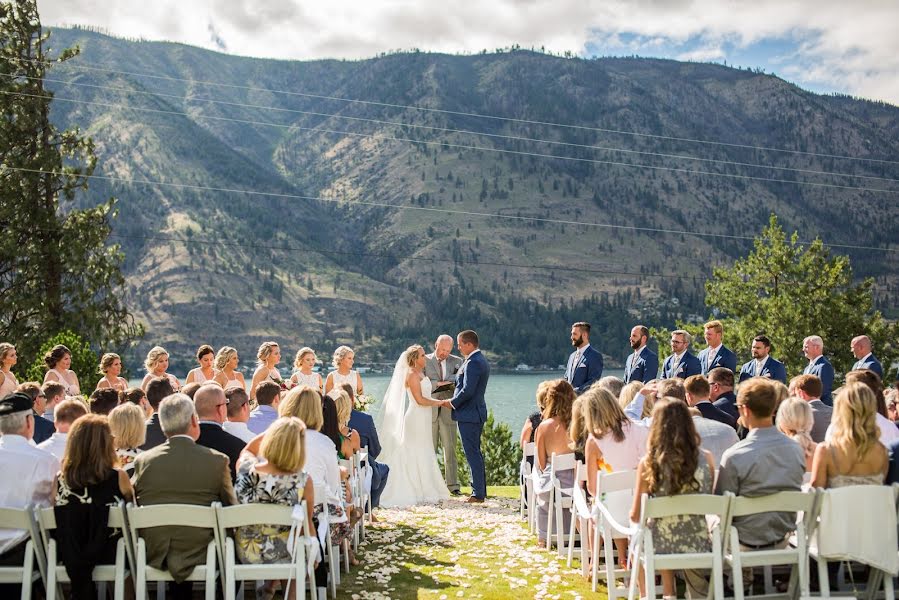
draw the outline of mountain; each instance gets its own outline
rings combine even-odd
[[[148,329],[133,356],[161,343],[185,366],[197,344],[236,345],[247,363],[261,341],[274,337],[289,353],[310,344],[324,360],[339,342],[357,346],[360,361],[386,361],[411,342],[426,343],[439,332],[474,326],[501,363],[558,363],[565,359],[570,322],[585,319],[594,323],[594,343],[613,359],[624,359],[631,323],[669,324],[678,316],[703,314],[703,284],[714,268],[745,254],[773,212],[789,230],[833,244],[896,248],[897,195],[870,189],[899,189],[887,179],[899,179],[899,108],[886,104],[807,92],[772,75],[717,65],[637,58],[570,59],[522,50],[464,56],[410,52],[357,61],[277,61],[231,56],[174,43],[124,40],[81,29],[54,29],[50,44],[57,49],[78,45],[82,55],[49,71],[47,86],[56,93],[52,116],[58,127],[78,126],[96,140],[100,175],[80,203],[114,195],[120,200],[113,240],[125,249],[128,303]],[[870,249],[834,248],[851,255],[856,275],[876,277],[878,306],[895,308],[899,287],[899,260]]]

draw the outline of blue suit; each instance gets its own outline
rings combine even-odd
[[[677,368],[677,372],[672,372],[672,366],[674,355],[671,355],[665,360],[659,378],[666,379],[676,377],[684,379],[692,375],[701,374],[701,366],[698,358],[692,355],[689,351],[686,350]]]
[[[733,419],[735,423],[739,417],[739,413],[736,404],[736,397],[735,393],[731,391],[720,395],[713,403],[714,406],[729,414]]]
[[[588,345],[581,354],[580,359],[576,365],[574,363],[575,358],[580,352],[578,349],[569,356],[566,372],[566,378],[575,390],[578,395],[586,391],[597,381],[602,377],[603,365],[602,355],[596,350],[592,346]]]
[[[658,372],[658,355],[645,347],[637,357],[633,352],[628,357],[626,363],[624,377],[624,382],[628,383],[632,381],[642,381],[644,384],[654,378]]]
[[[737,357],[732,351],[722,344],[718,349],[714,359],[709,365],[708,356],[710,351],[709,347],[703,350],[697,355],[701,365],[701,374],[706,375],[714,368],[722,367],[727,368],[736,374],[737,368]]]
[[[884,482],[887,485],[891,485],[895,483],[899,483],[899,440],[892,441],[887,447],[889,459],[889,466],[886,478]]]
[[[485,394],[490,372],[490,368],[482,352],[475,350],[464,361],[456,377],[456,387],[451,403],[453,407],[452,419],[457,422],[461,440],[472,477],[473,496],[480,499],[486,498],[486,477],[484,459],[481,449],[481,436],[487,417]]]
[[[33,411],[34,421],[34,427],[33,440],[36,445],[50,438],[56,432],[54,423],[44,418]]]
[[[389,472],[389,466],[375,460],[381,452],[381,447],[372,415],[352,409],[348,425],[359,433],[361,446],[368,448],[369,463],[372,468],[371,499],[372,507],[378,507],[381,495],[386,485]]]
[[[858,360],[853,366],[852,370],[863,370],[865,369],[870,370],[876,373],[883,379],[883,369],[881,364],[877,358],[872,353],[865,358]]]
[[[708,401],[704,401],[693,406],[701,413],[704,418],[717,421],[727,425],[736,429],[736,420],[730,413]]]
[[[785,384],[787,383],[787,374],[784,364],[768,356],[759,374],[755,372],[755,360],[751,360],[745,363],[742,367],[739,376],[739,383],[747,379],[758,376],[780,381]]]
[[[816,376],[822,381],[822,394],[820,399],[829,406],[833,406],[831,394],[833,385],[834,375],[834,370],[830,362],[822,355],[809,363],[804,369],[803,374],[811,374]]]

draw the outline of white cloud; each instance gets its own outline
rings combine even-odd
[[[719,0],[607,0],[600,2],[573,0],[460,0],[447,4],[424,0],[333,0],[323,1],[273,0],[209,0],[138,2],[91,0],[39,0],[42,17],[46,24],[82,24],[104,27],[116,35],[178,41],[214,49],[224,46],[232,53],[266,57],[304,59],[330,57],[363,58],[388,50],[416,47],[433,51],[472,52],[515,44],[583,53],[590,42],[629,53],[648,53],[665,44],[695,43],[697,47],[682,54],[683,59],[710,60],[725,58],[724,43],[740,48],[766,39],[791,37],[801,43],[797,52],[784,60],[782,73],[800,82],[899,103],[899,36],[894,34],[899,18],[899,3],[889,0],[749,0],[724,2]]]

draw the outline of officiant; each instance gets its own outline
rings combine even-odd
[[[434,344],[434,351],[426,356],[425,375],[430,379],[433,388],[432,397],[439,400],[451,399],[453,395],[456,375],[463,361],[460,357],[451,354],[455,342],[450,335],[440,334]],[[449,491],[454,495],[461,495],[458,477],[458,466],[455,451],[457,435],[457,424],[452,420],[451,409],[443,407],[433,407],[432,428],[435,452],[439,444],[443,447],[445,479]]]

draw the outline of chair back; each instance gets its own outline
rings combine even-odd
[[[559,454],[553,453],[550,462],[554,479],[559,471],[574,470],[577,462],[574,453]]]
[[[290,526],[294,523],[292,518],[294,507],[285,505],[277,504],[251,503],[217,508],[218,527],[227,529],[260,524],[267,525]]]
[[[700,515],[707,516],[711,515],[718,516],[723,524],[727,516],[731,498],[709,494],[683,494],[674,496],[658,497],[651,497],[644,493],[641,500],[641,524],[645,526],[648,519],[659,518],[676,515]]]
[[[816,494],[796,491],[782,491],[770,495],[755,497],[735,496],[730,509],[732,518],[767,512],[780,512],[807,513],[812,511],[815,503]]]
[[[536,448],[536,444],[533,442],[528,442],[524,445],[523,452],[523,457],[531,457],[535,456]]]
[[[597,494],[594,502],[602,503],[618,523],[628,524],[636,481],[636,470],[627,470],[608,473],[599,469],[596,480]]]

